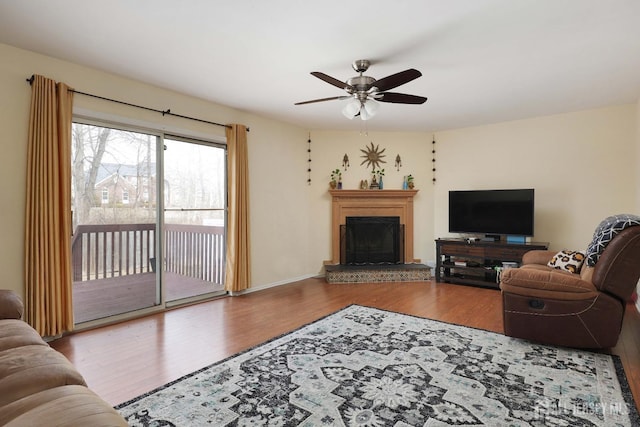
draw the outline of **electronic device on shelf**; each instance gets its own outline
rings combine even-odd
[[[481,240],[500,240],[500,236],[522,236],[530,237],[534,235],[534,205],[535,193],[534,189],[498,189],[494,190],[455,190],[449,191],[449,232],[456,233],[478,233],[487,236]]]

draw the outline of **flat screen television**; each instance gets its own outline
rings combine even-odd
[[[490,236],[502,235],[523,236],[534,236],[534,189],[501,189],[499,190],[473,190],[449,191],[449,231],[455,233],[480,233]]]

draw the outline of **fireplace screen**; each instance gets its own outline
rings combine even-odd
[[[400,217],[391,217],[375,216],[373,217],[346,217],[346,224],[341,225],[340,263],[350,265],[385,264],[404,264],[404,225],[400,224]]]

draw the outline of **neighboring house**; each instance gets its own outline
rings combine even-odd
[[[137,165],[127,165],[115,163],[105,163],[101,164],[98,172],[94,189],[95,199],[98,205],[123,206],[121,207],[129,206],[133,207],[142,206],[154,206],[156,202],[156,167],[155,163],[148,163],[144,162]]]

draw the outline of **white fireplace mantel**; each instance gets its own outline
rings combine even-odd
[[[414,236],[413,211],[413,198],[419,190],[375,190],[328,190],[332,197],[332,259],[324,263],[329,264],[340,264],[340,226],[346,222],[346,217],[355,216],[396,216],[400,218],[400,223],[404,224],[405,234],[404,240],[405,244],[404,253],[406,262],[421,262],[413,257]]]

